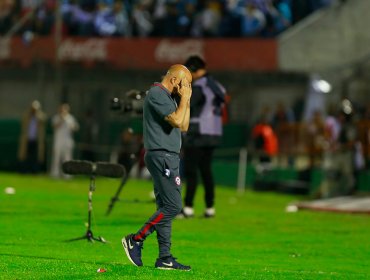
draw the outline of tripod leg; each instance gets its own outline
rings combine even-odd
[[[77,241],[80,240],[87,239],[89,238],[85,235],[80,237],[79,237],[66,240],[64,241],[67,242]]]
[[[71,242],[86,239],[91,242],[98,241],[103,243],[107,243],[108,242],[104,238],[100,236],[95,238],[91,230],[88,230],[84,236],[79,237],[67,240],[64,242]]]
[[[106,239],[101,236],[98,237],[92,237],[93,240],[98,241],[103,243],[107,243],[107,241],[105,240]]]
[[[107,217],[109,215],[113,208],[115,203],[119,200],[119,196],[122,190],[128,179],[128,173],[126,173],[124,177],[123,177],[121,182],[114,196],[112,197],[106,213]]]
[[[108,242],[104,239],[104,238],[100,236],[98,237],[94,237],[94,236],[91,230],[86,233],[87,239],[91,242],[98,241],[104,243]]]
[[[87,230],[84,236],[67,240],[65,241],[67,242],[76,241],[86,239],[91,242],[98,241],[104,243],[106,243],[106,240],[102,237],[100,236],[96,238],[93,234],[91,230],[91,224],[92,208],[93,210],[92,204],[92,200],[93,192],[95,189],[95,177],[93,176],[91,176],[90,181],[90,186],[88,196],[88,215]]]

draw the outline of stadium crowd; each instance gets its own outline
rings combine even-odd
[[[312,109],[307,119],[303,118],[302,111],[287,107],[282,103],[278,103],[274,111],[268,106],[263,108],[256,123],[254,124],[252,134],[252,149],[258,157],[259,163],[269,167],[274,157],[277,164],[295,166],[294,162],[303,155],[308,158],[307,173],[316,168],[322,169],[325,173],[317,195],[327,197],[352,194],[358,186],[359,174],[370,167],[370,104],[362,105],[344,98],[340,105],[332,104],[326,110]]]
[[[60,7],[62,23],[62,31],[64,35],[77,36],[96,36],[143,37],[155,36],[176,37],[270,37],[275,36],[290,26],[316,10],[332,4],[335,0],[185,0],[62,0]],[[0,0],[0,35],[6,34],[19,20],[28,15],[30,15],[18,32],[22,34],[28,33],[44,36],[54,34],[56,23],[57,0]]]

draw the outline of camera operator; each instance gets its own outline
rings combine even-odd
[[[185,174],[187,182],[185,200],[185,205],[180,216],[191,217],[194,215],[193,202],[198,182],[197,177],[197,172],[199,169],[205,189],[205,197],[206,209],[204,215],[207,218],[215,216],[214,202],[215,192],[214,190],[215,186],[211,166],[214,149],[221,143],[222,131],[222,110],[225,102],[226,92],[223,86],[207,73],[205,62],[198,56],[190,56],[184,65],[191,71],[193,82],[192,88],[193,90],[190,107],[190,123],[188,131],[184,136],[184,154]]]
[[[129,127],[130,128],[127,128],[121,133],[120,138],[120,147],[118,155],[118,163],[124,166],[128,174],[129,174],[132,168],[138,161],[138,160],[142,146],[142,141],[138,135],[135,135],[133,129]]]

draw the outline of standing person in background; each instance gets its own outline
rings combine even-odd
[[[326,198],[338,196],[351,195],[355,189],[354,165],[357,137],[357,131],[356,126],[353,120],[353,112],[347,112],[342,109],[342,110],[339,114],[338,118],[340,126],[337,143],[334,147],[329,146],[325,156],[322,168],[324,172],[324,177],[320,185],[320,190],[319,190],[321,197]]]
[[[325,120],[324,122],[323,113],[319,110],[314,110],[312,117],[307,124],[305,134],[306,143],[306,147],[309,157],[309,168],[311,169],[316,166],[320,166],[326,141]]]
[[[40,102],[36,100],[31,103],[30,109],[24,114],[22,119],[21,128],[21,132],[19,146],[18,156],[21,166],[20,172],[31,173],[39,173],[41,166],[44,162],[45,150],[45,127],[46,115],[42,112]]]
[[[215,217],[214,201],[215,195],[215,185],[211,168],[214,149],[221,143],[222,131],[222,109],[225,102],[226,92],[223,86],[207,73],[205,61],[198,56],[190,56],[184,65],[191,71],[193,79],[193,90],[190,108],[190,124],[188,132],[184,136],[184,154],[185,174],[187,182],[185,200],[185,205],[180,216],[186,217],[190,217],[194,216],[193,203],[198,182],[197,172],[200,171],[205,190],[205,197],[206,209],[204,215],[206,217]]]
[[[282,101],[279,101],[273,114],[272,113],[271,124],[272,128],[276,134],[278,141],[278,147],[279,153],[278,158],[279,164],[286,164],[291,167],[295,166],[294,165],[294,159],[293,155],[295,151],[295,142],[294,133],[295,129],[294,125],[295,121],[295,116],[293,110],[285,105]]]
[[[155,268],[162,269],[190,270],[191,268],[178,262],[171,254],[171,243],[172,221],[180,212],[182,207],[181,188],[181,181],[179,171],[179,164],[180,160],[179,155],[181,147],[181,131],[187,131],[189,126],[190,106],[190,100],[192,93],[191,85],[192,77],[189,71],[185,66],[179,64],[171,66],[161,83],[155,83],[150,89],[145,100],[143,110],[143,126],[144,146],[146,150],[145,157],[145,163],[153,179],[157,210],[142,227],[141,229],[134,234],[130,234],[122,239],[122,244],[129,260],[136,266],[142,266],[141,252],[143,244],[147,237],[156,230],[159,249],[159,256],[155,263]],[[180,97],[180,101],[178,105],[175,99],[176,95]]]
[[[61,166],[64,161],[71,160],[74,146],[73,133],[79,129],[79,125],[73,115],[70,114],[70,106],[64,102],[59,108],[59,113],[55,115],[52,119],[52,126],[54,131],[53,146],[52,155],[51,176],[57,178],[62,175],[61,170]]]
[[[278,151],[278,140],[276,135],[273,129],[269,123],[267,115],[262,115],[259,120],[253,128],[252,132],[252,136],[254,144],[254,147],[259,157],[259,163],[262,165],[271,165],[272,157],[277,155]]]

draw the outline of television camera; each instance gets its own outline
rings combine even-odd
[[[123,114],[142,115],[143,111],[144,100],[146,96],[147,92],[134,89],[132,89],[124,94],[123,98],[115,97],[113,97],[110,101],[110,109],[115,112],[117,112]]]
[[[138,162],[140,155],[141,150],[141,146],[139,142],[135,140],[137,138],[132,138],[132,129],[128,128],[124,133],[122,138],[121,143],[123,150],[120,151],[118,162],[124,166],[127,172],[125,173],[117,190],[113,197],[112,197],[107,210],[106,215],[109,215],[113,208],[116,202],[119,201],[119,196],[122,190],[128,179],[129,174],[134,164]],[[143,114],[143,110],[144,102],[147,92],[133,89],[123,94],[122,98],[115,97],[110,100],[110,110],[120,115],[129,119],[138,117],[141,118]]]

